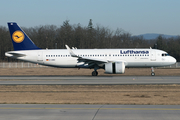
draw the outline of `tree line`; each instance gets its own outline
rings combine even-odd
[[[22,28],[26,33],[33,41],[39,48],[47,49],[66,49],[64,44],[66,44],[72,47],[76,47],[79,49],[108,48],[155,48],[163,50],[167,52],[172,56],[175,57],[180,63],[180,37],[172,38],[168,38],[168,39],[161,36],[161,35],[155,39],[150,40],[146,40],[141,36],[133,36],[129,33],[125,31],[122,29],[118,28],[114,31],[106,27],[104,27],[100,25],[96,25],[94,26],[91,19],[90,19],[88,24],[86,25],[88,26],[82,26],[81,24],[77,24],[71,25],[69,22],[69,20],[65,20],[61,26],[50,25],[46,25],[27,28],[24,27]],[[13,46],[11,40],[10,34],[8,28],[3,26],[0,26],[0,61],[16,61],[16,60],[5,57],[5,52],[13,50]]]

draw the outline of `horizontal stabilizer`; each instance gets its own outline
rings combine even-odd
[[[18,53],[10,52],[6,52],[5,55],[9,57],[21,57],[26,56],[26,54]]]

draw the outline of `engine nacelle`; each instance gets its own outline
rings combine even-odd
[[[106,63],[105,66],[105,73],[114,74],[121,74],[125,73],[125,63],[123,62],[116,62],[114,63]]]

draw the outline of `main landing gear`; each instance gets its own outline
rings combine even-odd
[[[98,74],[98,72],[96,70],[92,72],[92,76],[97,76]]]
[[[94,67],[94,71],[92,72],[92,76],[97,76],[98,74],[97,69],[99,69],[98,65],[95,65]]]
[[[151,76],[155,76],[154,69],[155,68],[151,67]]]

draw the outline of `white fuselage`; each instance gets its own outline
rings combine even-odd
[[[176,59],[171,56],[168,55],[165,51],[154,49],[73,49],[72,51],[77,55],[85,58],[89,58],[101,60],[105,60],[114,62],[119,61],[124,61],[125,63],[125,67],[154,67],[165,66],[173,64],[176,62]],[[14,51],[6,52],[6,56],[29,62],[42,64],[43,65],[58,67],[67,68],[72,68],[76,67],[81,68],[89,68],[88,65],[84,64],[84,62],[78,62],[77,57],[71,57],[71,56],[67,49],[43,49],[39,50],[30,50]],[[24,56],[14,56],[8,53],[13,53],[24,54]]]

